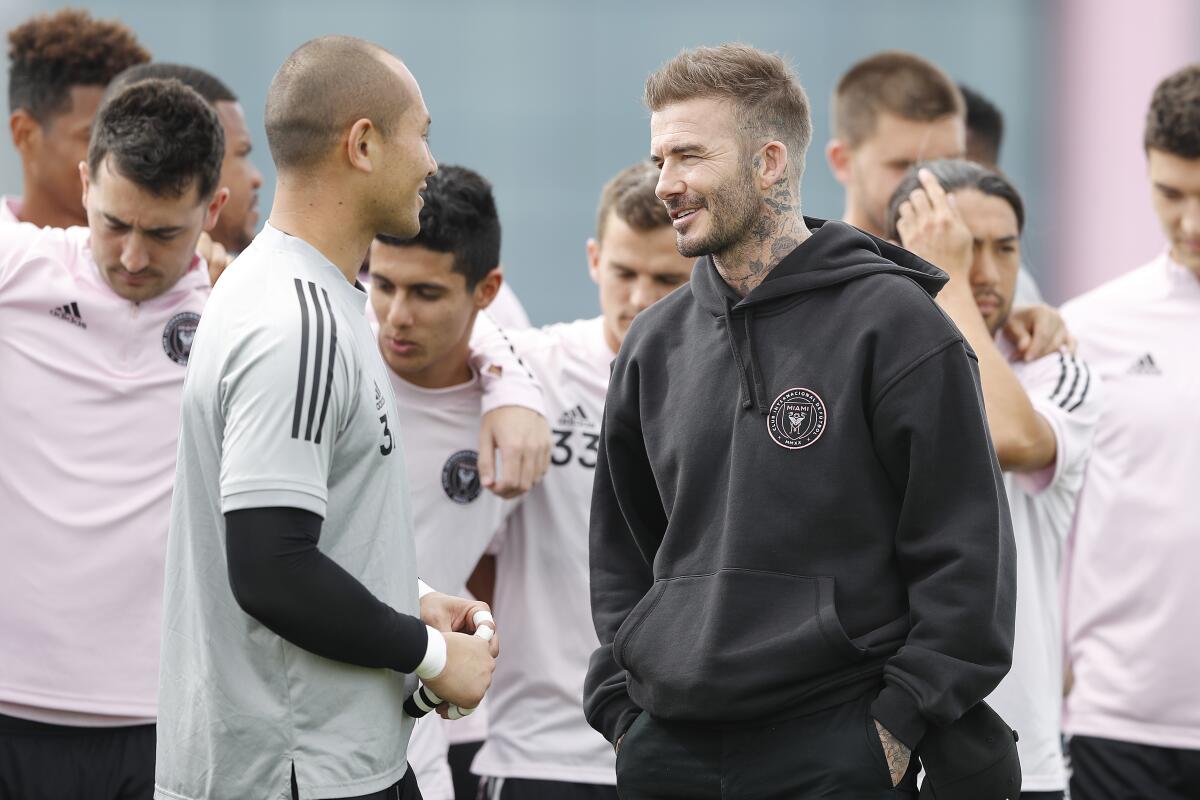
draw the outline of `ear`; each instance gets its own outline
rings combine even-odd
[[[24,109],[18,109],[10,114],[10,130],[14,147],[18,152],[23,160],[30,158],[40,145],[42,136],[42,127],[35,118]]]
[[[82,188],[82,204],[86,211],[88,205],[87,201],[90,183],[90,170],[87,161],[80,161],[78,167]]]
[[[586,245],[589,274],[594,283],[600,284],[600,244],[595,238],[588,238]]]
[[[205,211],[205,216],[203,230],[207,232],[213,229],[219,217],[220,211],[228,200],[229,196],[229,189],[223,186],[214,194]]]
[[[481,280],[476,285],[474,292],[474,305],[477,310],[485,309],[493,302],[499,291],[503,282],[503,271],[501,265],[493,269]]]
[[[852,151],[846,142],[838,138],[833,138],[826,144],[826,156],[832,172],[836,180],[844,186],[849,185],[851,178],[851,161]]]
[[[778,141],[770,141],[759,150],[762,158],[762,166],[758,174],[760,189],[764,190],[773,186],[781,180],[786,179],[789,161],[789,155],[786,145]]]
[[[376,130],[374,124],[368,119],[364,118],[356,121],[350,130],[346,144],[346,154],[351,167],[365,173],[371,173],[373,169],[372,159],[375,155],[375,142]]]

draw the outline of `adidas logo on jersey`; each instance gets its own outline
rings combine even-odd
[[[87,325],[82,319],[77,302],[74,301],[59,307],[52,308],[49,313],[53,316],[75,325],[83,329],[87,329]]]
[[[563,427],[571,427],[583,425],[591,425],[592,421],[587,415],[581,405],[577,406],[562,413],[558,419],[558,426]]]
[[[1162,371],[1158,366],[1151,354],[1147,353],[1137,360],[1127,371],[1128,374],[1149,375],[1161,375]]]

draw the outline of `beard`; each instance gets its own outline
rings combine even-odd
[[[689,236],[677,233],[677,250],[683,257],[696,258],[706,255],[726,252],[746,239],[755,227],[762,213],[761,197],[754,188],[752,168],[747,162],[736,174],[721,183],[706,195],[689,194],[672,203],[672,208],[701,207],[707,210],[709,218],[709,230],[703,236]]]

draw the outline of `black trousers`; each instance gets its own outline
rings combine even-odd
[[[150,800],[153,793],[155,754],[155,725],[145,725],[110,728],[93,728],[53,725],[0,715],[0,798],[19,798],[23,800]]]
[[[842,800],[915,800],[917,767],[912,763],[898,787],[893,788],[888,766],[869,707],[870,698],[866,697],[806,716],[762,725],[705,725],[658,720],[643,712],[625,734],[618,753],[616,768],[620,800],[785,800],[827,798]]]
[[[452,777],[454,793],[456,800],[476,800],[481,778],[471,772],[471,764],[483,745],[483,741],[454,744],[450,745],[447,757]]]
[[[1086,736],[1073,736],[1069,743],[1072,771],[1070,790],[1072,800],[1194,800],[1200,797],[1200,750],[1172,749]]]
[[[618,796],[615,787],[606,785],[512,778],[493,778],[481,779],[476,800],[617,800]]]
[[[1064,791],[1026,792],[1023,791],[1020,795],[1020,800],[1064,800]]]

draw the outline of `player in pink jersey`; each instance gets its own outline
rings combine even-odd
[[[596,237],[587,242],[588,269],[597,286],[601,316],[511,333],[514,347],[541,382],[554,430],[552,465],[543,483],[519,501],[492,547],[493,563],[480,571],[494,573],[495,614],[507,637],[505,658],[498,663],[490,697],[488,737],[472,768],[485,779],[484,796],[489,800],[601,800],[616,797],[615,756],[607,741],[587,724],[581,697],[589,659],[600,644],[590,618],[588,524],[603,410],[612,362],[636,317],[688,281],[694,261],[678,253],[666,209],[654,193],[659,171],[645,161],[622,170],[604,187],[598,208]]]
[[[1131,797],[1171,800],[1200,797],[1200,696],[1194,686],[1200,667],[1200,622],[1194,597],[1200,558],[1200,524],[1193,500],[1200,474],[1200,378],[1196,344],[1200,339],[1200,64],[1193,64],[1164,79],[1155,90],[1146,119],[1144,140],[1152,201],[1167,238],[1167,248],[1152,261],[1063,305],[1063,312],[1079,341],[1079,349],[1103,379],[1108,401],[1097,427],[1095,444],[1073,529],[1066,581],[1066,655],[1075,677],[1064,707],[1073,771],[1070,786],[1073,800],[1104,800]]]
[[[842,220],[880,238],[886,237],[888,202],[908,168],[923,160],[964,157],[972,140],[970,108],[956,84],[935,64],[915,54],[901,51],[884,51],[858,61],[840,77],[833,98],[833,136],[826,145],[825,154],[832,174],[845,187],[845,204]],[[1068,338],[1059,313],[1041,303],[1040,294],[1031,276],[1023,268],[1018,276],[1016,308],[1006,321],[1006,334],[1017,343],[1020,354],[1031,359],[1055,352]]]
[[[1024,224],[1024,205],[1014,186],[997,173],[963,160],[938,160],[908,173],[892,198],[889,216],[892,238],[946,271],[950,279],[936,299],[964,334],[978,358],[989,427],[1004,478],[1016,544],[1018,592],[1013,667],[987,700],[1020,735],[1018,746],[1022,771],[1022,800],[1062,800],[1067,781],[1061,746],[1062,645],[1059,603],[1061,555],[1075,509],[1099,412],[1098,385],[1087,364],[1064,351],[1026,363],[999,332],[1013,305],[1020,262],[1019,238]]]
[[[86,11],[68,9],[34,18],[9,31],[9,123],[14,147],[20,155],[24,177],[24,195],[0,199],[0,222],[17,220],[59,227],[88,224],[81,201],[78,166],[87,156],[90,129],[106,85],[125,68],[148,61],[151,57],[128,28],[119,22],[94,20]]]
[[[199,316],[209,292],[207,274],[193,251],[201,231],[211,229],[227,196],[217,183],[224,143],[218,118],[198,94],[178,84],[156,81],[135,85],[107,100],[98,113],[86,163],[79,168],[90,227],[62,229],[12,224],[0,238],[0,389],[0,518],[0,641],[0,786],[4,797],[145,797],[153,777],[155,701],[166,510],[174,473],[179,391]]]
[[[229,198],[211,234],[213,240],[231,254],[244,250],[256,233],[259,220],[258,195],[264,177],[251,160],[252,144],[243,109],[237,96],[229,86],[214,75],[198,68],[179,64],[155,62],[129,68],[114,79],[107,92],[111,92],[131,83],[149,78],[177,79],[195,90],[214,107],[225,133],[226,147],[219,182],[229,193]]]

